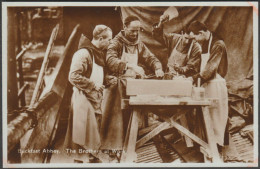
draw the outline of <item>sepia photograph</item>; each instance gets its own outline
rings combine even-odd
[[[2,2],[2,156],[3,168],[37,167],[186,167],[243,167],[258,167],[258,2],[193,2],[45,2]]]

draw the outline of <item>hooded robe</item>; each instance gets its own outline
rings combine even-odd
[[[123,31],[120,31],[111,42],[108,48],[106,59],[107,66],[109,74],[114,75],[118,77],[118,83],[113,85],[109,87],[105,94],[103,111],[104,115],[102,119],[101,131],[102,143],[101,149],[116,150],[122,150],[128,124],[131,111],[130,109],[125,110],[121,111],[121,99],[127,99],[126,92],[126,80],[122,76],[126,71],[126,62],[121,60],[123,49],[126,49],[128,53],[135,53],[137,49],[138,61],[138,65],[143,67],[146,69],[150,69],[154,71],[158,69],[162,69],[162,66],[160,62],[149,50],[140,40],[133,42],[128,41],[125,37]]]

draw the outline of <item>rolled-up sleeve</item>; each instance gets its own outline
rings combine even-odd
[[[73,57],[70,69],[69,76],[69,81],[72,85],[85,92],[86,93],[88,93],[93,90],[93,89],[95,85],[93,81],[92,81],[88,78],[86,76],[87,69],[89,68],[90,56],[89,52],[85,49],[81,49],[75,53]]]
[[[106,60],[107,68],[108,68],[110,72],[118,74],[123,74],[124,71],[126,67],[126,62],[121,61],[121,52],[122,45],[117,39],[113,39],[110,44],[108,48],[107,54],[106,56]]]

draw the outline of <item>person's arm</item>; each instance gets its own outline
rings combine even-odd
[[[186,65],[182,67],[181,66],[184,75],[188,77],[189,76],[191,76],[195,74],[199,73],[201,60],[201,56],[202,50],[198,43],[193,43],[193,44],[190,54],[189,59]]]
[[[150,51],[143,43],[140,43],[139,47],[140,53],[139,52],[140,56],[140,57],[145,65],[150,67],[151,68],[155,71],[159,69],[162,69],[162,67],[161,63]]]
[[[216,74],[222,57],[226,50],[225,45],[223,41],[217,41],[213,46],[210,52],[210,56],[208,61],[203,71],[202,71],[198,74],[194,75],[195,80],[196,79],[200,77],[204,82],[209,80]]]
[[[117,39],[113,39],[110,44],[108,48],[107,54],[106,56],[106,60],[107,68],[113,73],[120,74],[118,75],[123,74],[126,69],[126,62],[122,61],[120,55],[122,54],[121,47],[122,49],[122,44],[120,44],[120,43]]]
[[[171,43],[173,39],[173,34],[164,33],[163,30],[163,24],[159,27],[157,27],[158,23],[155,23],[153,26],[153,35],[154,39],[163,44],[168,48],[171,46]]]
[[[85,93],[89,93],[91,91],[95,88],[95,85],[93,81],[86,77],[84,75],[89,67],[90,57],[91,57],[87,49],[81,49],[74,54],[71,65],[69,75],[69,81],[72,85],[85,92]]]

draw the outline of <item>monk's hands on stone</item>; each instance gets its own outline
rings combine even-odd
[[[157,69],[155,72],[156,77],[163,77],[164,75],[164,71],[163,73],[162,69]]]
[[[96,82],[94,89],[95,87],[95,90],[102,92],[103,92],[103,91],[105,87],[104,85],[97,83]]]
[[[145,75],[145,72],[143,68],[137,65],[133,64],[127,64],[127,67],[130,69],[134,70],[137,75],[141,76],[142,79]]]
[[[115,76],[110,75],[106,75],[106,77],[105,77],[107,82],[109,85],[113,85],[117,83],[118,78]]]
[[[174,65],[174,70],[180,74],[183,74],[184,72],[183,68],[178,66],[179,65]]]

